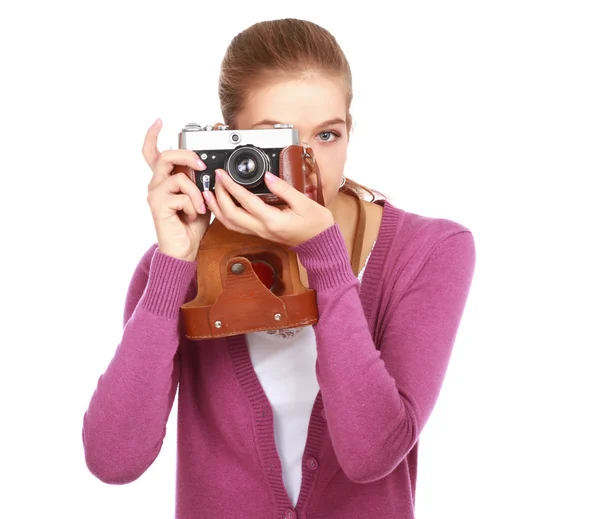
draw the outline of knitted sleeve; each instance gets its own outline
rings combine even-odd
[[[316,372],[321,391],[330,437],[340,465],[350,480],[360,483],[372,482],[384,477],[395,469],[416,443],[432,411],[441,388],[470,288],[475,264],[475,247],[471,231],[460,230],[444,238],[433,247],[403,294],[394,294],[380,319],[384,323],[378,350],[372,339],[359,297],[358,283],[351,270],[342,236],[337,225],[296,248],[300,260],[307,270],[310,286],[316,288],[320,319],[314,328],[317,339],[317,359]],[[391,287],[396,280],[388,280]]]
[[[162,254],[154,244],[143,256],[132,277],[125,301],[124,325],[122,338],[111,361],[99,380],[83,419],[82,437],[86,463],[90,471],[103,482],[114,484],[130,483],[142,475],[158,456],[166,431],[166,426],[178,384],[179,362],[178,348],[179,344],[178,314],[196,270],[196,263],[180,260]]]

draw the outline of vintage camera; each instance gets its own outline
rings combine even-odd
[[[197,254],[197,296],[181,306],[185,337],[195,340],[243,334],[252,331],[281,329],[317,324],[319,316],[315,290],[304,286],[300,278],[298,257],[291,248],[255,235],[232,231],[215,218],[201,240]],[[202,126],[188,123],[179,134],[179,148],[194,151],[208,167],[203,172],[186,166],[175,166],[171,174],[183,172],[203,191],[215,189],[215,169],[223,169],[235,181],[260,197],[266,203],[273,205],[285,205],[284,201],[269,191],[264,181],[267,170],[289,183],[296,189],[324,206],[320,172],[312,149],[307,145],[300,145],[298,132],[289,124],[277,124],[272,128],[253,130],[230,130],[224,126]]]
[[[215,169],[223,169],[236,182],[262,198],[265,202],[275,204],[280,201],[268,189],[263,178],[267,171],[289,182],[297,189],[304,193],[305,183],[302,167],[303,149],[299,142],[298,131],[290,124],[275,124],[273,128],[242,130],[231,130],[226,126],[204,126],[194,123],[188,123],[179,134],[179,148],[193,150],[206,165],[207,169],[203,171],[195,170],[190,176],[200,190],[215,190]]]

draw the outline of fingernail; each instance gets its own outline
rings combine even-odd
[[[215,172],[215,173],[217,180],[221,180],[222,179],[222,175],[220,171],[220,170],[217,169]]]
[[[206,169],[207,167],[203,161],[199,160],[197,161],[198,167],[198,169],[202,171]]]
[[[160,118],[157,118],[152,125],[153,126],[157,125],[161,120]]]
[[[265,179],[268,181],[273,182],[278,178],[270,172],[266,172],[265,175]]]
[[[210,191],[203,191],[202,194],[207,204],[210,202]]]

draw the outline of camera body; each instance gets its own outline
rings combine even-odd
[[[179,148],[193,150],[206,165],[207,169],[203,171],[196,170],[187,173],[201,191],[209,190],[214,191],[215,185],[215,169],[222,169],[236,182],[262,198],[266,203],[277,204],[282,202],[270,192],[264,181],[264,175],[268,171],[292,184],[297,189],[304,193],[305,184],[302,165],[303,149],[299,142],[298,131],[290,124],[276,124],[273,128],[241,130],[231,130],[226,126],[204,126],[194,123],[188,123],[179,134]]]

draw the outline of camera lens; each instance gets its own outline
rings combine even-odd
[[[259,148],[252,146],[241,146],[233,151],[229,157],[225,165],[226,170],[234,181],[248,188],[251,188],[259,184],[263,178],[265,173],[270,167],[270,162],[268,156]]]
[[[248,156],[244,156],[239,159],[236,164],[237,169],[240,176],[247,177],[252,175],[256,169],[256,164],[252,157]]]

